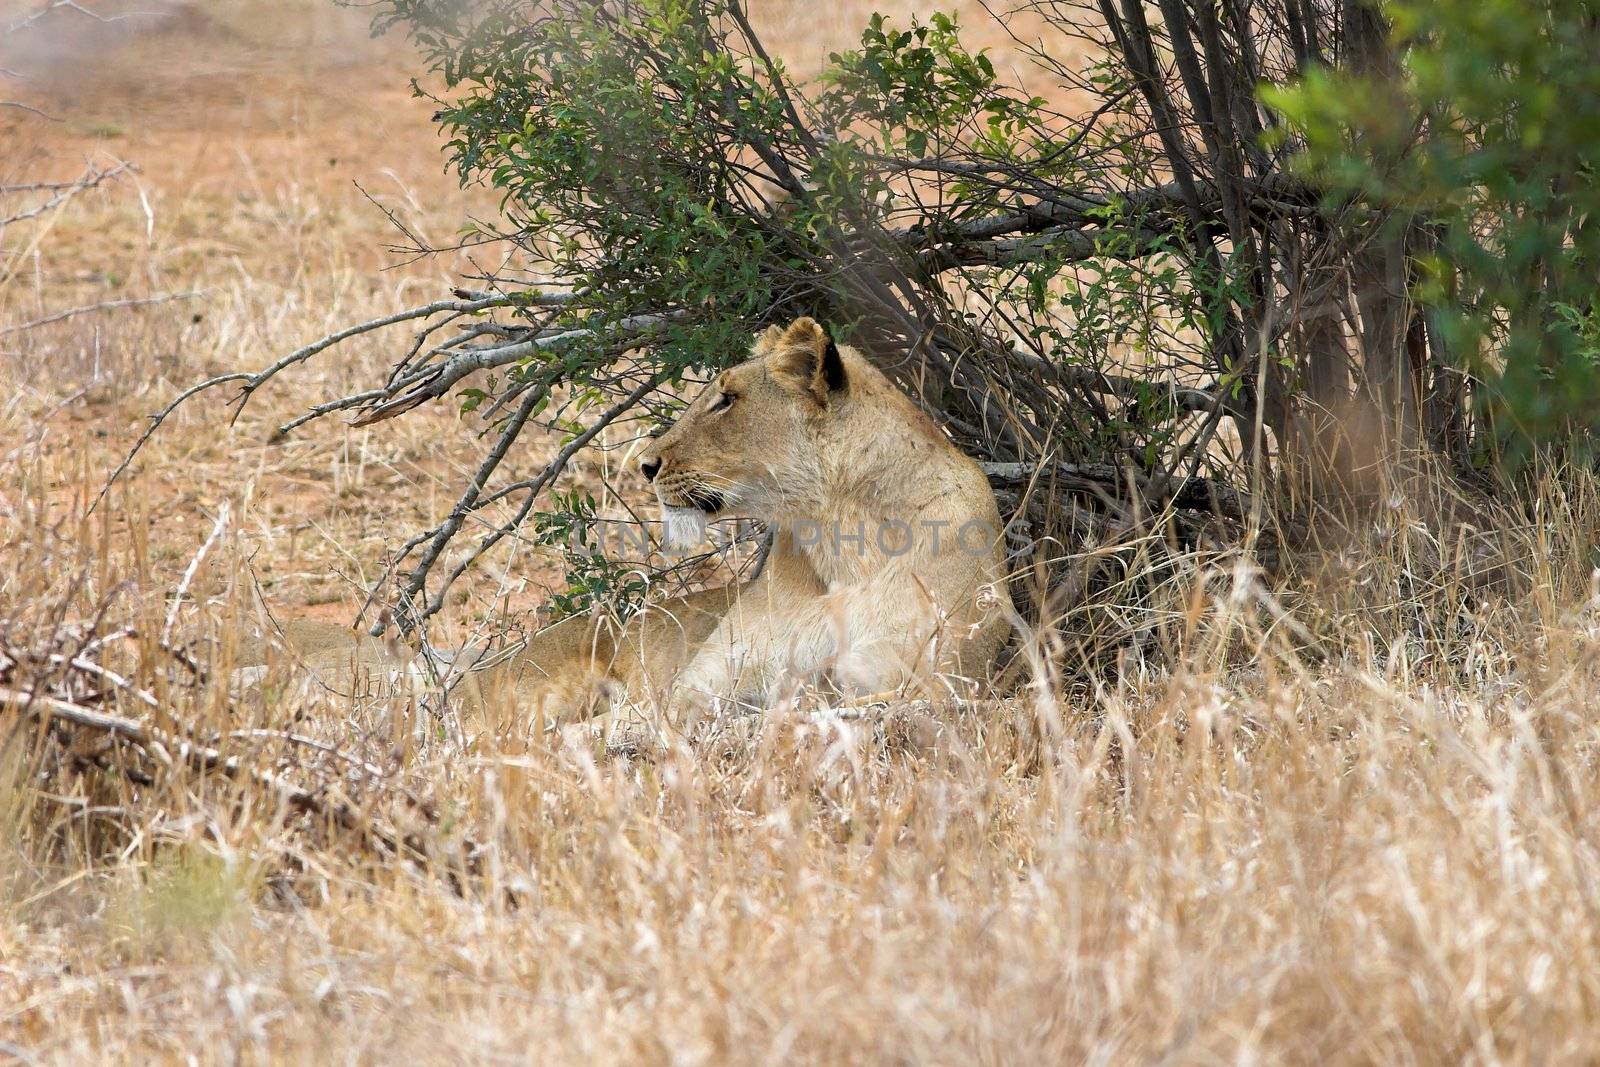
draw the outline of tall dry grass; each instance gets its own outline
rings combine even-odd
[[[1537,522],[1500,514],[1493,537],[1455,553],[1400,500],[1338,559],[1337,586],[1295,603],[1242,566],[1175,568],[1156,637],[1109,680],[965,708],[899,707],[870,722],[779,721],[633,760],[535,741],[452,740],[403,702],[333,703],[282,689],[245,701],[186,676],[154,643],[169,606],[120,593],[97,630],[138,629],[108,648],[105,664],[160,698],[158,712],[121,693],[109,705],[354,806],[371,825],[403,828],[420,842],[417,863],[289,806],[257,779],[140,759],[81,732],[57,737],[11,710],[4,742],[4,1040],[34,1059],[464,1060],[772,1062],[1589,1060],[1596,1050],[1595,692],[1600,600],[1591,582],[1597,486],[1569,477],[1546,485]],[[21,517],[6,539],[7,648],[59,649],[122,580],[153,588],[139,539]],[[246,589],[227,543],[217,543],[182,627],[200,659],[223,666]],[[65,668],[22,655],[21,686],[41,690]],[[1491,559],[1521,595],[1509,597],[1469,576]],[[7,484],[39,487],[25,460]]]
[[[542,740],[449,730],[408,699],[338,700],[276,682],[242,697],[220,680],[261,605],[348,619],[387,549],[440,514],[476,446],[476,426],[438,408],[365,432],[320,425],[281,448],[264,442],[284,416],[372,377],[392,354],[379,339],[351,345],[256,402],[234,428],[215,402],[179,413],[104,507],[88,515],[96,490],[153,409],[202,375],[261,363],[337,325],[437,293],[460,264],[377,270],[384,231],[328,157],[393,152],[359,176],[373,190],[390,162],[415,183],[377,194],[442,233],[472,200],[426,178],[432,147],[361,130],[385,122],[428,146],[426,119],[381,85],[394,56],[343,39],[304,85],[275,67],[232,74],[219,121],[162,81],[161,46],[105,56],[144,72],[144,113],[94,94],[31,157],[77,167],[83,154],[211,143],[228,151],[150,159],[140,177],[64,208],[22,269],[7,260],[0,323],[112,296],[206,289],[202,299],[74,319],[0,341],[0,685],[143,724],[139,744],[0,699],[0,1057],[30,1062],[1585,1062],[1600,1056],[1596,738],[1600,484],[1587,472],[1547,471],[1530,512],[1454,503],[1436,481],[1410,476],[1375,485],[1369,511],[1314,520],[1316,538],[1273,580],[1232,557],[1172,556],[1150,541],[1064,623],[1095,655],[1006,698],[967,708],[903,706],[855,723],[776,720],[632,759]],[[526,609],[554,577],[550,561],[519,545],[449,613],[451,636]],[[214,63],[259,29],[259,9],[206,32]],[[616,480],[603,454],[577,476]],[[550,443],[534,441],[517,464],[539,465]]]

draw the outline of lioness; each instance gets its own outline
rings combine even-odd
[[[987,671],[1006,638],[1004,554],[996,500],[980,467],[951,444],[923,412],[858,352],[837,344],[817,322],[806,317],[760,335],[749,361],[719,374],[641,457],[641,470],[654,487],[671,540],[698,540],[708,519],[740,517],[765,521],[776,531],[773,546],[759,579],[657,603],[616,629],[597,619],[568,619],[511,650],[466,664],[466,700],[549,721],[585,718],[615,701],[664,703],[677,716],[692,716],[726,702],[766,708],[804,684],[824,683],[846,698],[910,688],[932,697]],[[321,623],[293,623],[282,629],[283,643],[326,677],[343,678],[352,669],[391,673],[417,668],[397,651]]]

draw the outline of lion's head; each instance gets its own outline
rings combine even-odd
[[[800,318],[786,328],[772,327],[756,340],[751,360],[718,374],[664,433],[654,440],[641,456],[641,467],[662,505],[670,541],[697,540],[707,517],[775,518],[797,506],[818,463],[819,433],[831,410],[849,394],[851,373],[846,359],[824,329],[811,318]]]

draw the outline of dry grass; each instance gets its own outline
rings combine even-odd
[[[1158,596],[1083,624],[1143,633],[1116,671],[973,709],[896,708],[880,724],[779,723],[630,762],[531,742],[442,739],[403,702],[338,704],[279,689],[243,702],[191,677],[157,639],[166,624],[221,671],[262,586],[273,605],[347,619],[385,550],[444,509],[475,444],[475,427],[438,408],[362,432],[322,425],[278,449],[262,443],[282,417],[373,374],[390,354],[379,341],[354,345],[262,398],[233,429],[214,403],[178,415],[105,510],[86,518],[87,504],[148,413],[201,375],[262,362],[330,326],[437,293],[461,264],[436,262],[380,272],[385,225],[350,185],[351,178],[439,234],[480,204],[441,177],[426,116],[400,89],[405,56],[339,22],[221,3],[168,36],[103,43],[93,73],[58,57],[32,88],[66,123],[8,126],[16,168],[74,173],[91,153],[137,159],[142,175],[72,204],[36,231],[7,233],[0,324],[95,300],[206,288],[201,300],[91,316],[0,339],[0,648],[48,653],[81,627],[138,632],[106,644],[101,660],[159,699],[154,716],[124,691],[106,707],[203,740],[417,839],[421,865],[283,805],[259,780],[171,766],[0,710],[0,1061],[479,1062],[1591,1061],[1600,1055],[1600,867],[1595,824],[1600,595],[1592,585],[1600,486],[1577,474],[1549,478],[1537,517],[1480,513],[1475,532],[1442,522],[1439,503],[1403,486],[1275,592],[1230,563],[1169,562]],[[502,560],[446,621],[457,632],[536,602],[555,571],[526,548]],[[21,656],[11,682],[98,698],[66,665]],[[229,518],[174,612],[171,599],[225,504]],[[310,742],[373,764],[380,782]],[[764,14],[809,33],[796,6]],[[600,455],[577,473],[596,481],[616,459]],[[262,47],[268,35],[305,34],[295,49]]]

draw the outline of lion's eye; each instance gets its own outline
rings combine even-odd
[[[736,398],[736,394],[728,393],[722,393],[709,410],[713,412],[720,412],[728,409]]]

